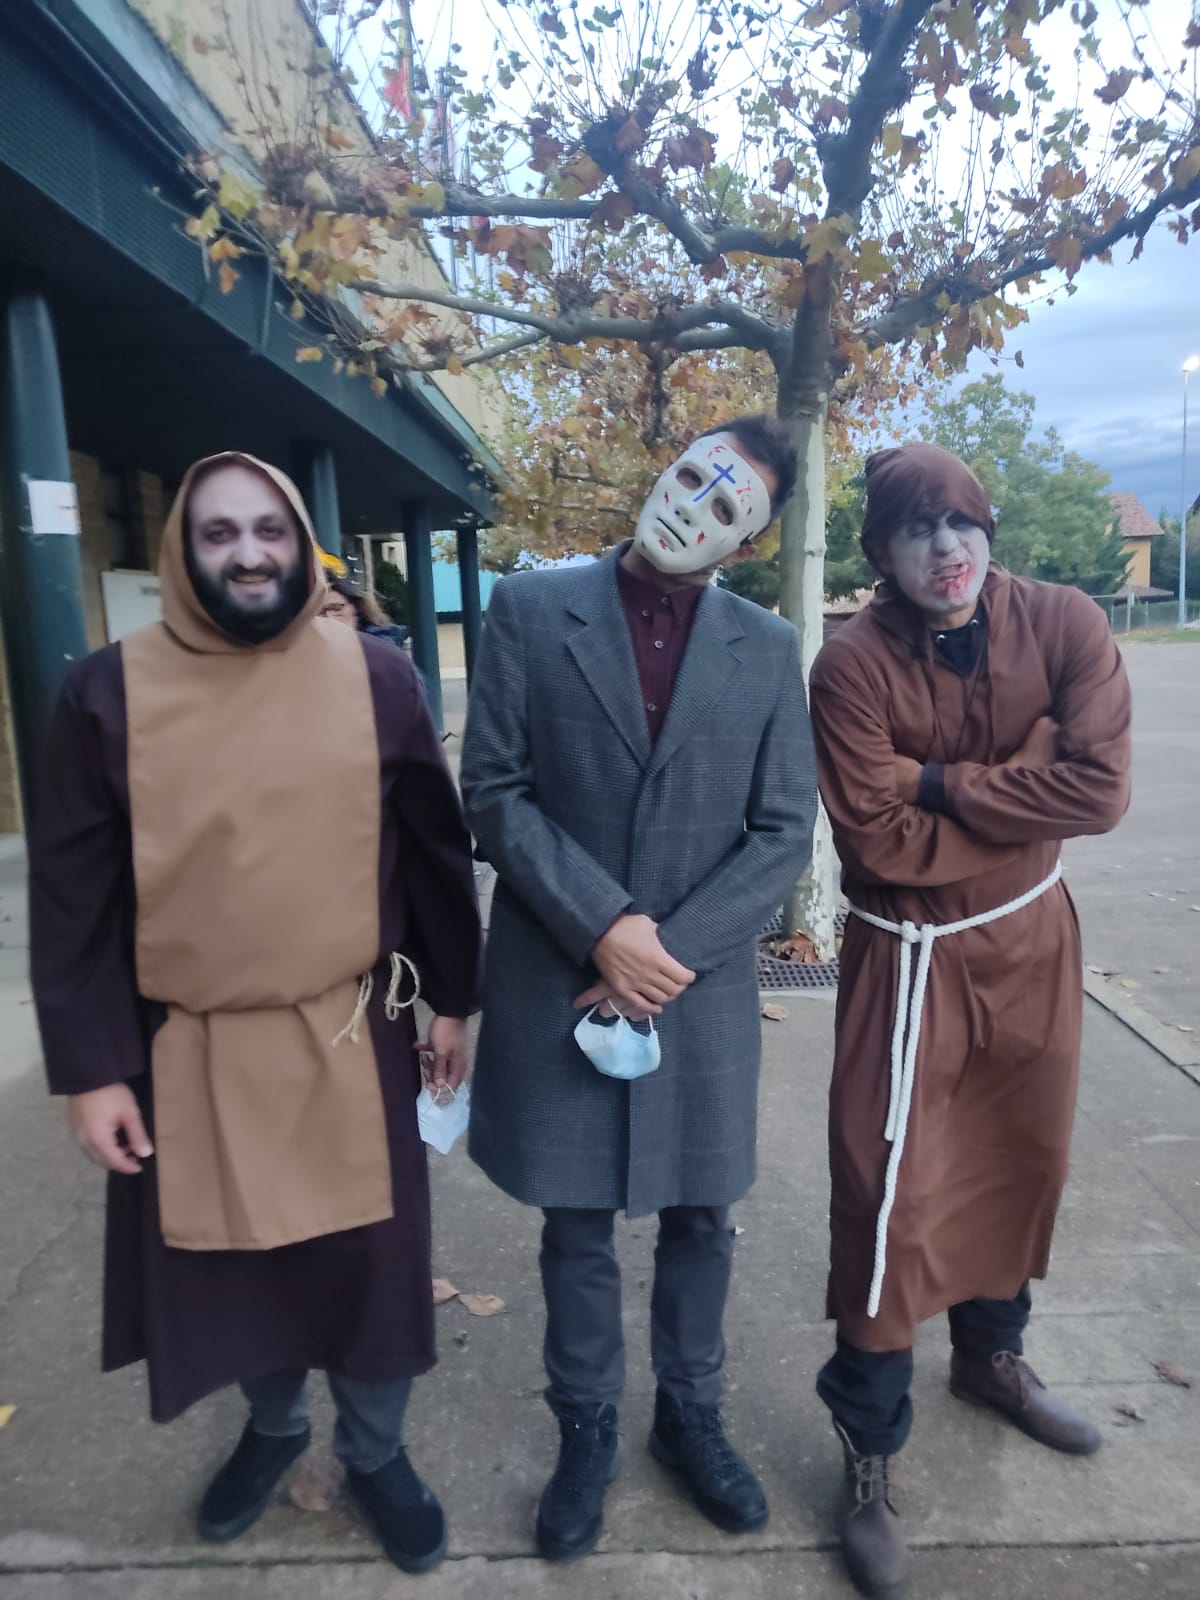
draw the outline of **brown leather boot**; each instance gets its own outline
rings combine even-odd
[[[908,1576],[908,1555],[902,1521],[892,1500],[895,1457],[858,1455],[843,1430],[834,1424],[843,1444],[845,1471],[838,1527],[843,1557],[849,1575],[860,1592],[874,1600],[898,1600],[905,1590]]]
[[[1102,1446],[1102,1436],[1094,1424],[1051,1393],[1024,1359],[1008,1351],[997,1352],[989,1358],[969,1358],[957,1351],[952,1351],[950,1385],[953,1395],[967,1402],[994,1408],[1036,1441],[1063,1452],[1082,1455],[1092,1454]]]

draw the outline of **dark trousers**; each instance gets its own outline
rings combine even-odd
[[[912,1349],[869,1353],[838,1338],[835,1353],[818,1374],[816,1389],[858,1455],[894,1455],[903,1447],[911,1430],[913,1411],[910,1393],[913,1368]],[[948,1315],[952,1346],[965,1356],[986,1359],[1000,1351],[1023,1352],[1022,1335],[1030,1316],[1031,1298],[1028,1284],[1011,1300],[975,1299],[950,1307]]]
[[[338,1413],[333,1441],[336,1455],[343,1465],[362,1474],[374,1472],[392,1460],[403,1446],[404,1421],[412,1379],[384,1380],[349,1379],[329,1373],[326,1379]],[[242,1382],[241,1388],[250,1406],[251,1421],[256,1432],[273,1437],[287,1437],[304,1432],[309,1423],[306,1389],[308,1373],[303,1369],[281,1371]]]
[[[549,1383],[545,1395],[552,1408],[620,1402],[625,1376],[620,1274],[614,1246],[614,1212],[609,1210],[546,1208],[540,1259],[546,1310],[544,1357]],[[727,1209],[678,1206],[660,1211],[651,1308],[651,1359],[659,1387],[677,1399],[715,1405],[722,1399],[724,1351],[722,1323],[731,1270],[734,1236]]]

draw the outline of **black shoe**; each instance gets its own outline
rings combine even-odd
[[[402,1447],[397,1456],[384,1466],[369,1474],[347,1469],[347,1482],[391,1561],[405,1573],[418,1574],[428,1572],[441,1563],[447,1550],[447,1524],[441,1504],[415,1472]]]
[[[656,1396],[655,1419],[649,1438],[649,1449],[658,1461],[682,1474],[700,1511],[718,1527],[729,1533],[751,1532],[764,1527],[770,1514],[763,1490],[749,1466],[738,1454],[726,1437],[718,1406],[679,1401],[659,1390]]]
[[[611,1403],[557,1409],[561,1439],[558,1464],[540,1499],[535,1533],[539,1552],[547,1560],[560,1562],[575,1559],[594,1549],[603,1529],[603,1505],[605,1492],[614,1475],[618,1438],[618,1418],[616,1409]]]
[[[279,1480],[287,1469],[309,1446],[312,1431],[307,1427],[300,1433],[282,1437],[261,1435],[248,1423],[234,1452],[213,1478],[202,1500],[198,1517],[198,1532],[208,1542],[228,1542],[248,1530],[263,1513]]]

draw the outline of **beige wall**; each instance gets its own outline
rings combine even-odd
[[[332,99],[321,93],[322,79],[306,76],[304,68],[315,61],[316,40],[297,0],[129,0],[222,116],[233,137],[259,166],[266,149],[288,144],[303,148],[322,138],[321,127],[331,123],[338,136],[350,141],[350,148],[335,154],[341,170],[349,175],[369,162],[374,145],[347,90]],[[490,374],[434,374],[433,381],[472,429],[495,444],[504,402],[500,385]],[[393,241],[377,230],[381,254],[373,273],[377,279],[447,289],[446,279],[422,235],[412,233]],[[426,325],[426,332],[469,332],[469,323],[450,310],[429,306],[437,325]],[[407,302],[385,302],[389,319]]]
[[[1136,587],[1149,587],[1151,582],[1150,568],[1151,554],[1151,542],[1149,538],[1133,538],[1124,540],[1122,548],[1124,552],[1132,557],[1128,570],[1126,581]]]
[[[7,676],[4,654],[0,650],[0,833],[23,832],[23,822]]]

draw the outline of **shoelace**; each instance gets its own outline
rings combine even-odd
[[[998,1376],[1004,1379],[1015,1378],[1021,1403],[1027,1403],[1031,1390],[1045,1387],[1031,1367],[1021,1358],[1011,1351],[1002,1351],[992,1354],[991,1363]]]
[[[855,1499],[858,1507],[865,1507],[877,1500],[881,1500],[894,1510],[891,1502],[890,1471],[890,1458],[885,1456],[856,1456],[852,1457],[855,1477]]]

